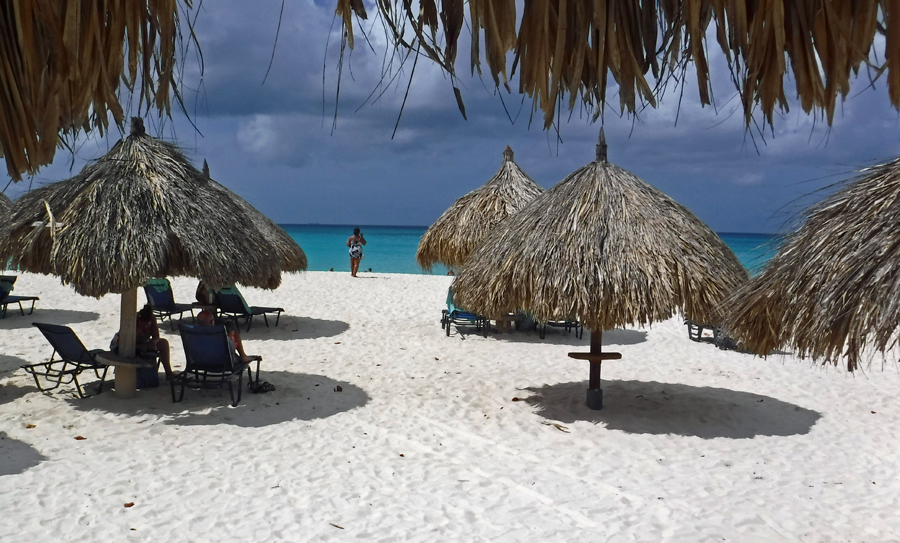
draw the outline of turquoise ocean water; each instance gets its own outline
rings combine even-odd
[[[402,273],[413,274],[428,273],[420,269],[414,260],[418,244],[427,227],[389,226],[371,226],[359,225],[368,243],[364,250],[364,257],[360,266],[361,271],[370,270],[381,273]],[[301,246],[308,258],[310,271],[326,271],[331,270],[349,272],[349,258],[345,240],[352,235],[354,226],[338,225],[279,225]],[[774,253],[777,237],[768,234],[718,233],[736,254],[745,267],[754,274]],[[438,264],[430,273],[440,275],[446,275],[447,269]]]

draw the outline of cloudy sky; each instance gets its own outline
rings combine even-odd
[[[275,38],[282,3],[276,0],[204,2],[194,14],[204,63],[202,78],[195,53],[184,57],[184,98],[196,131],[180,112],[167,124],[148,119],[150,133],[180,144],[198,165],[207,158],[213,178],[235,191],[277,222],[298,224],[429,225],[457,198],[485,183],[500,168],[503,148],[512,146],[517,164],[546,189],[594,158],[594,146],[600,126],[579,110],[560,119],[559,134],[544,131],[539,113],[529,127],[531,101],[516,94],[503,94],[512,122],[489,79],[468,78],[468,65],[458,64],[468,121],[459,114],[448,78],[428,62],[419,62],[396,135],[392,138],[409,75],[409,65],[400,72],[399,84],[379,86],[385,40],[378,24],[370,30],[371,48],[361,40],[345,61],[334,127],[340,26],[333,18],[334,0],[287,0],[276,47]],[[864,75],[855,84],[829,131],[824,121],[804,114],[796,101],[765,138],[746,132],[736,96],[721,62],[713,63],[717,107],[700,108],[694,81],[688,78],[679,111],[679,89],[670,90],[658,109],[647,108],[638,117],[618,115],[618,97],[612,91],[604,114],[610,161],[632,172],[688,207],[717,232],[777,232],[812,199],[802,197],[850,175],[854,169],[897,155],[900,117],[890,106],[881,81],[871,90]],[[52,166],[18,184],[0,184],[12,198],[33,186],[69,177],[110,148],[122,135],[115,133],[106,139],[80,137],[74,156],[61,150]],[[265,80],[274,45],[274,62]]]

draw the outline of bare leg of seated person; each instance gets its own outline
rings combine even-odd
[[[233,322],[229,322],[225,324],[226,331],[234,346],[241,358],[242,362],[248,362],[252,360],[261,360],[261,356],[251,355],[247,355],[244,350],[239,331]],[[197,321],[200,326],[210,326],[214,324],[214,318],[211,312],[204,310],[198,314]]]
[[[232,330],[229,330],[229,336],[234,344],[236,350],[240,356],[242,361],[246,363],[255,360],[261,360],[261,357],[257,355],[247,355],[244,350],[240,334],[236,329]]]
[[[161,338],[157,338],[147,342],[139,344],[136,346],[138,350],[143,349],[157,351],[159,355],[159,361],[163,367],[166,375],[166,380],[172,380],[173,374],[170,363],[170,347],[167,339]]]

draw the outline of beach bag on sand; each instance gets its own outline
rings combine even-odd
[[[157,364],[151,367],[141,367],[136,369],[136,388],[140,389],[149,388],[155,388],[160,386],[158,368],[159,364],[157,361]]]

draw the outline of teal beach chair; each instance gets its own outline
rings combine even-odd
[[[454,323],[457,327],[461,324],[468,325],[474,325],[477,331],[481,332],[483,337],[487,337],[489,323],[487,319],[481,316],[461,309],[456,307],[453,300],[454,292],[452,284],[448,291],[447,300],[446,298],[447,309],[442,310],[441,325],[448,337],[450,334],[450,325]]]

